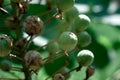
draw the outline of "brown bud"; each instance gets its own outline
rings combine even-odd
[[[55,79],[53,80],[65,80],[65,77],[60,73],[56,73],[58,74],[55,74],[53,78]]]
[[[24,27],[26,33],[30,35],[35,35],[40,33],[43,27],[43,22],[39,17],[35,16],[28,16],[23,23],[23,27]]]
[[[24,59],[25,59],[26,66],[29,66],[30,68],[35,70],[40,68],[41,67],[43,63],[42,64],[42,59],[39,52],[38,52],[34,50],[30,50],[32,51],[28,51],[25,55]]]
[[[86,71],[86,79],[84,80],[88,80],[88,78],[89,78],[94,74],[95,70],[95,68],[90,66],[89,66]]]

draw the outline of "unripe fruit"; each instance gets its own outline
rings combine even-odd
[[[73,7],[75,1],[73,0],[56,0],[58,9],[61,11],[65,11],[68,10]]]
[[[10,71],[12,67],[11,62],[7,60],[2,60],[0,64],[0,68],[5,71]]]
[[[63,13],[64,17],[66,20],[66,21],[70,23],[74,21],[74,20],[79,14],[79,12],[76,7],[72,7],[72,8],[64,12]]]
[[[82,46],[80,47],[85,47],[89,45],[91,43],[92,39],[90,35],[89,36],[88,32],[84,31],[80,32],[79,31],[77,38],[78,36],[78,45]]]
[[[26,66],[28,66],[32,69],[37,70],[38,69],[43,65],[42,60],[40,53],[34,50],[30,50],[32,51],[28,51],[25,55],[24,59],[25,59]]]
[[[64,20],[60,20],[59,22],[58,20],[58,25],[56,26],[58,30],[59,29],[60,32],[63,32],[69,30],[70,28],[69,24]]]
[[[0,37],[0,57],[4,57],[9,55],[7,54],[9,54],[11,50],[12,42],[10,38],[6,35],[5,34],[1,34]]]
[[[65,80],[65,77],[60,73],[58,73],[54,75],[54,80]]]
[[[74,33],[67,31],[65,32],[63,32],[60,36],[58,40],[58,43],[61,49],[69,51],[73,50],[76,46],[78,41],[77,37]]]
[[[77,60],[80,66],[87,66],[91,65],[92,61],[93,63],[94,57],[94,56],[92,52],[88,50],[82,50],[78,53],[77,58]]]
[[[23,23],[23,27],[24,27],[26,33],[30,35],[35,35],[40,33],[43,27],[43,22],[39,17],[35,16],[28,16]]]
[[[53,54],[60,50],[59,47],[58,43],[56,42],[52,42],[54,43],[51,43],[46,46],[46,49],[49,53]]]
[[[79,31],[83,31],[88,28],[88,27],[90,23],[90,18],[87,16],[83,14],[80,14],[79,16],[75,18],[73,25],[73,26],[75,29],[75,30],[79,32]]]

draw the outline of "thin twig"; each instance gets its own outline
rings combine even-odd
[[[72,72],[76,70],[76,71],[80,71],[82,67],[81,66],[77,66],[79,67],[74,68],[67,72],[63,74],[64,76],[67,75]]]
[[[47,19],[47,20],[43,23],[46,24],[59,14],[60,13],[57,13],[55,14],[51,17]]]
[[[26,42],[24,47],[23,50],[25,53],[26,51],[27,50],[29,46],[31,41],[32,41],[33,37],[34,36],[30,36],[30,39]]]

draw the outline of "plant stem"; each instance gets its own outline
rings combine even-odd
[[[79,67],[74,68],[71,70],[63,74],[64,75],[66,75],[76,70],[76,71],[80,71],[82,67],[81,66],[77,66]]]
[[[46,24],[58,15],[60,13],[57,13],[55,14],[49,18],[43,23]]]
[[[31,72],[29,71],[29,67],[27,67],[24,63],[23,66],[23,71],[25,76],[25,80],[32,80],[31,76]]]

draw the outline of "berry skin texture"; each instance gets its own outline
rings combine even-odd
[[[1,34],[0,37],[0,57],[3,57],[8,56],[9,52],[10,53],[12,45],[12,42],[10,38],[5,34]]]
[[[58,73],[54,75],[54,80],[65,80],[65,77],[60,73]]]
[[[63,50],[71,51],[72,50],[76,47],[78,41],[77,37],[74,33],[67,31],[65,32],[63,32],[60,36],[58,40],[59,47]]]
[[[58,28],[60,32],[64,32],[68,30],[69,30],[70,26],[68,24],[65,20],[60,20],[58,23],[57,28]]]
[[[77,8],[76,7],[72,7],[72,8],[64,12],[63,13],[64,17],[68,23],[74,22],[73,21],[79,14],[79,12]]]
[[[51,54],[53,54],[60,50],[59,47],[58,43],[57,42],[53,42],[55,43],[48,44],[46,48],[47,51]]]
[[[78,38],[78,45],[80,45],[80,47],[85,47],[89,45],[91,43],[92,39],[90,35],[89,36],[88,32],[84,31],[80,32],[79,32],[77,36]]]
[[[42,61],[42,57],[41,57],[40,53],[34,50],[32,50],[28,51],[25,55],[24,59],[25,59],[26,66],[27,66],[31,67],[29,68],[36,71],[37,70],[43,65]]]
[[[83,31],[88,28],[89,25],[91,21],[89,17],[87,15],[81,14],[79,16],[75,18],[73,25],[73,26],[77,32],[82,31]]]
[[[35,35],[40,33],[43,27],[43,22],[39,17],[35,16],[28,16],[23,23],[23,27],[24,27],[26,33],[30,35]]]
[[[63,12],[68,10],[73,7],[73,6],[75,2],[74,0],[56,0],[58,9]]]
[[[94,54],[89,50],[82,50],[78,53],[77,58],[77,60],[80,66],[87,66],[91,65],[92,61],[93,63],[94,58]]]

